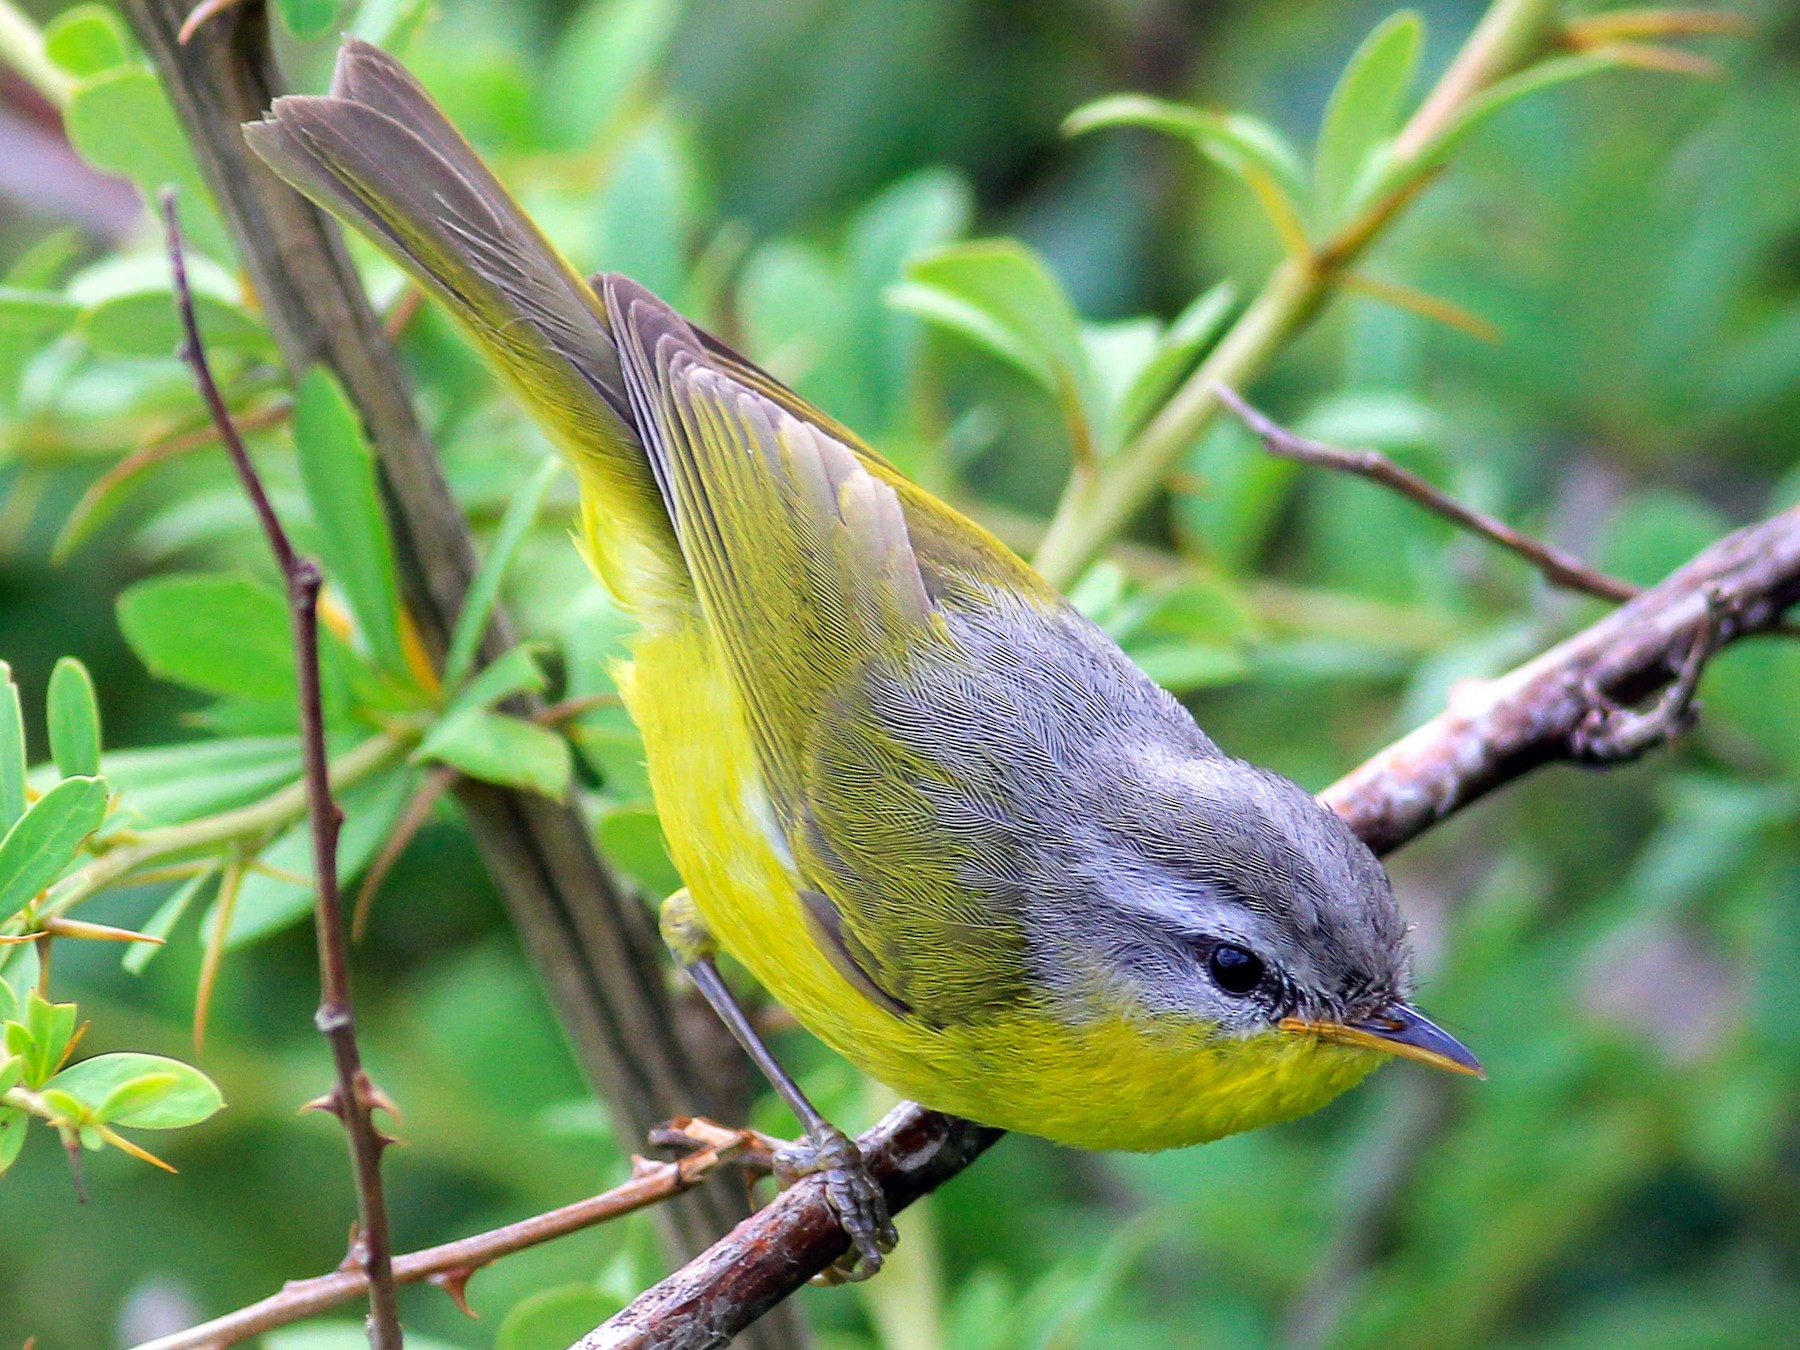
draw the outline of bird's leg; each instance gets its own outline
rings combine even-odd
[[[723,979],[715,961],[716,945],[685,888],[668,897],[660,911],[661,934],[672,956],[801,1123],[806,1137],[776,1151],[774,1162],[777,1179],[784,1187],[809,1175],[824,1175],[827,1196],[853,1248],[828,1274],[828,1283],[864,1280],[880,1269],[885,1254],[898,1240],[881,1187],[870,1172],[855,1142],[824,1118],[772,1054]]]

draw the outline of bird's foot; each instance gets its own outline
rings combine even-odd
[[[810,1175],[823,1175],[827,1199],[851,1243],[851,1249],[813,1282],[831,1284],[855,1282],[869,1278],[881,1268],[886,1254],[898,1240],[882,1188],[872,1174],[856,1143],[835,1126],[824,1124],[775,1152],[775,1175],[783,1188]]]

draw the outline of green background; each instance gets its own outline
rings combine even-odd
[[[800,1295],[822,1343],[835,1347],[1755,1347],[1787,1342],[1800,1310],[1800,645],[1763,640],[1728,651],[1706,677],[1702,726],[1672,751],[1606,774],[1556,767],[1463,814],[1392,860],[1419,953],[1422,1003],[1481,1054],[1492,1077],[1479,1085],[1399,1065],[1309,1120],[1154,1158],[1079,1154],[1015,1137],[928,1203],[891,1275],[865,1288]],[[699,311],[917,473],[1012,528],[1048,512],[1068,462],[1059,427],[1023,380],[958,339],[899,323],[856,268],[877,197],[973,235],[1016,234],[1040,251],[1089,321],[1173,314],[1220,278],[1257,286],[1277,252],[1247,193],[1173,141],[1127,130],[1062,139],[1059,121],[1084,100],[1126,88],[1256,112],[1307,145],[1342,64],[1388,6],[1327,0],[694,0],[685,6],[450,3],[411,40],[406,59],[580,264],[624,269]],[[1653,580],[1724,531],[1800,499],[1800,25],[1791,5],[1763,4],[1754,37],[1699,44],[1726,72],[1707,82],[1629,71],[1549,92],[1496,118],[1363,268],[1458,303],[1498,328],[1492,344],[1360,297],[1338,302],[1254,392],[1276,415],[1338,442],[1378,445],[1455,493],[1637,581]],[[1365,484],[1273,470],[1235,435],[1213,435],[1138,532],[1144,552],[1088,575],[1079,595],[1188,700],[1225,747],[1320,787],[1438,708],[1457,681],[1502,671],[1602,612]],[[230,1105],[207,1125],[157,1141],[182,1174],[169,1178],[113,1152],[88,1157],[85,1207],[47,1131],[0,1183],[0,1344],[59,1350],[120,1344],[244,1302],[338,1262],[353,1201],[335,1123],[294,1109],[327,1085],[310,931],[301,924],[227,957],[200,1057]],[[405,1114],[387,1172],[400,1245],[421,1247],[574,1198],[624,1172],[454,814],[443,811],[395,867],[355,960],[367,1058]],[[95,672],[114,748],[193,738],[203,698],[149,679],[113,617],[120,590],[157,572],[267,567],[216,456],[191,455],[154,470],[59,564],[51,544],[84,488],[136,443],[149,413],[191,397],[173,360],[99,350],[97,333],[44,355],[0,346],[0,655],[18,672],[34,734],[54,658],[74,652]],[[474,1278],[472,1323],[430,1288],[403,1294],[407,1326],[448,1346],[548,1346],[654,1272],[645,1235],[628,1224],[510,1259]],[[543,449],[434,314],[413,324],[403,346],[458,492],[485,530]],[[85,1046],[187,1054],[200,945],[189,924],[140,978],[102,944],[63,944],[56,988],[96,1024]],[[562,481],[508,591],[527,632],[566,639],[574,668],[602,648],[567,535]],[[155,244],[127,201],[70,168],[72,272],[120,241]],[[618,861],[649,892],[667,870],[617,759],[591,747]],[[838,1117],[866,1122],[879,1103],[843,1066],[793,1031],[781,1045]],[[61,229],[43,196],[0,203],[0,264]],[[1433,76],[1482,7],[1425,3]],[[102,897],[86,917],[141,923],[160,897],[147,889]],[[295,83],[322,86],[333,41],[291,42]],[[263,452],[287,508],[304,513],[282,440]],[[621,9],[635,13],[649,59],[620,56]],[[880,343],[919,344],[896,383]]]

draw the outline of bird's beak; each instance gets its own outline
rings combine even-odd
[[[1370,1017],[1344,1023],[1287,1017],[1278,1025],[1285,1031],[1310,1033],[1330,1041],[1374,1049],[1415,1060],[1445,1070],[1485,1078],[1485,1073],[1476,1057],[1452,1035],[1441,1029],[1408,1003],[1398,1001]]]

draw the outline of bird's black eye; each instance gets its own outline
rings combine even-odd
[[[1231,944],[1220,944],[1212,948],[1206,960],[1209,975],[1222,991],[1235,996],[1247,995],[1256,989],[1264,978],[1265,968],[1263,961],[1251,952]]]

